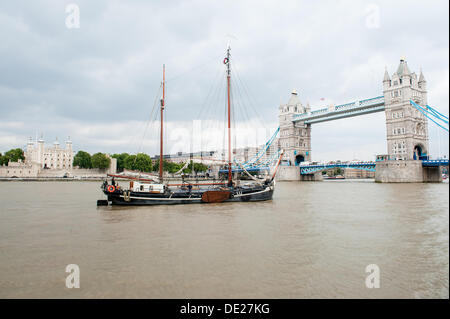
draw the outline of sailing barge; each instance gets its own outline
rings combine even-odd
[[[99,200],[97,205],[161,205],[207,203],[236,202],[243,202],[264,201],[271,200],[275,189],[275,177],[283,155],[282,151],[273,170],[273,174],[263,180],[252,177],[241,164],[241,168],[254,180],[251,183],[245,184],[234,181],[232,172],[231,135],[231,96],[230,92],[231,88],[230,48],[228,45],[226,57],[223,62],[226,66],[227,96],[228,148],[227,179],[219,183],[215,182],[191,183],[171,184],[164,181],[163,170],[163,143],[164,123],[163,119],[165,103],[165,67],[163,66],[162,96],[160,108],[160,143],[159,174],[157,178],[142,178],[142,175],[137,176],[109,175],[107,176],[112,177],[111,181],[105,180],[102,186],[102,189],[108,200]],[[114,177],[129,179],[130,181],[128,190],[115,184]]]

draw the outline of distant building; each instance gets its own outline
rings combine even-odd
[[[211,160],[213,157],[215,152],[213,151],[204,151],[202,152],[186,153],[182,152],[178,152],[175,154],[171,154],[163,155],[163,159],[168,162],[178,163],[185,163],[189,161],[193,160],[196,162],[203,161],[201,160],[207,161]],[[159,161],[159,155],[156,155],[150,159],[154,161]]]
[[[43,171],[48,169],[57,171],[58,170],[62,170],[71,171],[73,164],[73,157],[72,142],[67,139],[65,149],[60,148],[60,143],[56,140],[52,146],[45,147],[43,138],[42,137],[34,143],[31,139],[28,141],[26,149],[24,152],[25,161],[9,162],[8,165],[0,167],[0,177],[38,177]],[[67,175],[70,173],[64,172],[63,174]]]
[[[107,155],[110,159],[110,166],[106,169],[84,169],[73,166],[74,153],[72,147],[72,143],[69,138],[65,143],[65,148],[61,148],[57,140],[50,146],[46,146],[42,137],[34,143],[30,138],[24,153],[25,161],[11,162],[4,166],[0,166],[0,177],[5,178],[57,178],[67,177],[82,178],[101,178],[107,174],[116,174],[117,160]]]
[[[375,178],[375,173],[374,171],[370,171],[358,169],[346,168],[344,170],[344,177],[348,179],[354,179],[363,178],[361,179],[367,178],[371,178],[369,179]]]
[[[27,148],[25,152],[25,163],[34,163],[39,164],[40,167],[44,169],[72,169],[73,163],[74,153],[72,147],[72,143],[69,138],[65,143],[65,148],[61,148],[57,139],[52,146],[45,147],[43,138],[42,137],[35,143],[30,139],[27,145]]]

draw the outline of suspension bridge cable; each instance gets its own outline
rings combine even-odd
[[[449,132],[449,130],[450,129],[446,128],[437,122],[426,113],[422,107],[411,100],[410,99],[410,103],[426,117],[436,124],[437,125],[446,131]]]
[[[429,110],[433,113],[434,113],[436,117],[437,117],[446,123],[449,124],[448,120],[450,119],[446,116],[442,114],[430,106],[428,105],[426,105]]]

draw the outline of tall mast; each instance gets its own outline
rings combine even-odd
[[[165,66],[163,63],[163,80],[162,84],[163,88],[163,92],[161,101],[160,114],[160,150],[159,169],[159,179],[162,184],[163,180],[163,112],[165,104]]]
[[[227,90],[228,108],[227,106],[228,112],[228,183],[230,187],[232,184],[232,169],[231,164],[232,160],[231,158],[232,154],[231,145],[231,113],[230,84],[230,76],[231,72],[230,67],[230,52],[231,48],[228,44],[227,51],[227,55],[225,61],[225,62],[227,66]]]

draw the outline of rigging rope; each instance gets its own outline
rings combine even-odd
[[[155,101],[154,102],[148,119],[145,126],[143,136],[142,134],[141,142],[136,153],[136,157],[134,158],[133,165],[136,163],[137,155],[138,154],[142,151],[143,143],[148,129],[150,125],[151,128],[153,122],[152,120],[156,112],[158,99],[160,96],[161,91],[162,87],[162,84],[161,84],[158,89],[155,97]]]
[[[245,83],[241,78],[239,74],[238,69],[235,65],[236,64],[232,63],[233,68],[235,71],[236,77],[237,79],[241,84],[246,95],[248,102],[249,100],[249,105],[252,110],[256,115],[257,120],[261,122],[260,123],[267,131],[267,126],[266,126],[264,121],[262,117],[257,110],[257,109],[249,93],[249,89],[247,89],[247,85]]]

